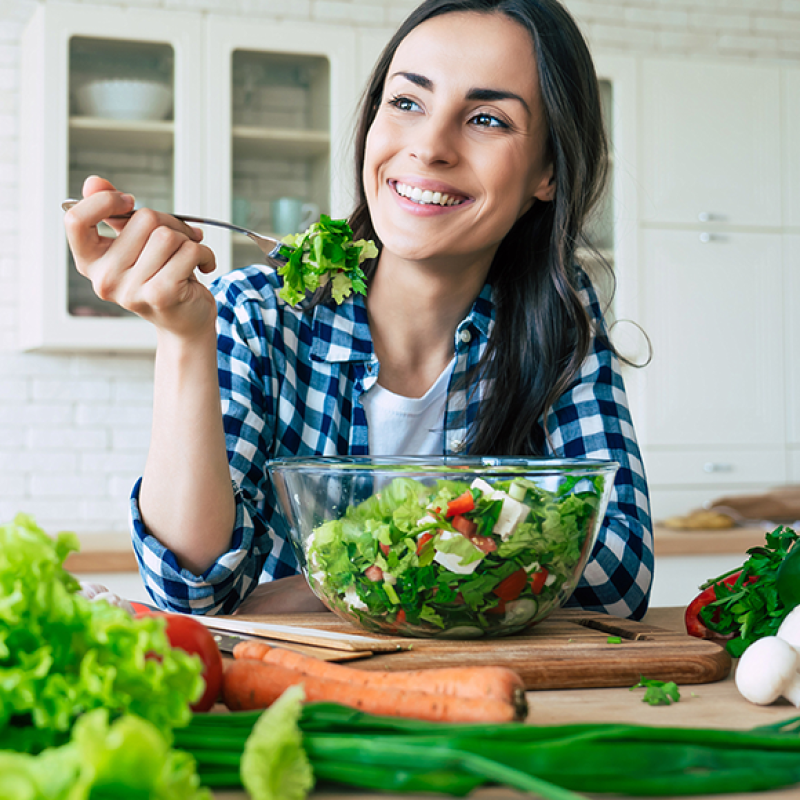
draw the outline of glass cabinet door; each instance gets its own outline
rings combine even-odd
[[[174,48],[169,44],[73,36],[69,44],[69,88],[70,102],[68,144],[68,191],[70,197],[81,197],[82,185],[87,175],[100,175],[137,198],[136,207],[147,207],[166,212],[173,211],[174,181]],[[68,252],[67,312],[73,316],[98,316],[115,317],[128,315],[120,307],[97,298],[89,281],[78,273]],[[113,237],[111,229],[101,224],[101,234]]]
[[[237,224],[278,238],[304,230],[323,213],[330,215],[330,63],[324,55],[283,54],[237,49],[232,53],[231,76],[231,145],[232,161],[230,218]],[[232,239],[231,265],[235,267],[261,261],[261,253],[247,236],[235,235]]]
[[[151,351],[156,341],[152,326],[114,306],[97,299],[88,281],[75,271],[64,232],[62,202],[68,197],[81,197],[83,180],[94,173],[111,180],[118,189],[136,195],[138,204],[166,211],[202,212],[204,170],[201,163],[203,150],[202,21],[201,15],[152,9],[93,7],[86,4],[50,3],[37,5],[22,38],[20,170],[26,177],[21,193],[21,216],[26,268],[20,279],[20,345],[25,349],[68,350]],[[99,225],[99,234],[113,236],[110,227]]]
[[[339,219],[351,212],[351,141],[360,90],[355,77],[355,34],[345,27],[332,33],[329,26],[297,23],[238,22],[228,17],[209,15],[206,33],[206,108],[207,114],[206,163],[213,166],[206,179],[206,205],[210,214],[277,238],[304,230],[323,213]],[[242,266],[263,263],[263,254],[245,236],[208,228],[205,241],[216,253],[219,269],[211,276]]]

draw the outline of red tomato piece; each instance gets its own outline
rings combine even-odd
[[[446,516],[462,515],[463,514],[474,509],[475,505],[472,493],[467,489],[463,494],[449,502],[447,506]]]
[[[491,591],[505,603],[513,601],[519,596],[528,581],[527,573],[521,568],[498,583]]]
[[[366,569],[364,574],[367,579],[373,582],[381,582],[383,579],[383,572],[381,568],[376,565],[372,565]]]
[[[540,594],[544,587],[549,574],[547,568],[540,568],[531,578],[531,586],[533,594],[536,595]]]
[[[388,555],[388,554],[390,550],[390,546],[382,543],[380,543],[379,546],[380,549],[384,555]]]
[[[479,536],[477,535],[473,535],[468,537],[475,547],[476,547],[486,554],[493,552],[497,549],[497,543],[490,537]]]
[[[486,610],[486,614],[504,614],[506,611],[506,601],[500,598],[497,605],[491,608]]]
[[[470,538],[472,538],[476,534],[478,527],[477,523],[461,515],[457,515],[452,518],[451,523],[455,530]]]
[[[421,552],[425,544],[433,538],[433,533],[426,532],[421,535],[417,541],[416,553],[418,556]]]

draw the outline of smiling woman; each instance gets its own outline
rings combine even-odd
[[[196,233],[167,215],[141,209],[127,223],[114,222],[119,238],[98,243],[95,226],[101,219],[130,210],[132,199],[98,177],[86,180],[85,199],[66,215],[68,233],[78,269],[91,278],[97,292],[150,320],[158,330],[153,434],[145,473],[132,496],[133,539],[145,584],[158,605],[199,613],[300,609],[315,603],[298,571],[276,503],[269,462],[276,457],[299,455],[508,455],[578,457],[615,460],[620,466],[597,545],[572,602],[624,616],[641,617],[647,609],[653,563],[647,487],[617,357],[610,343],[592,284],[575,260],[585,221],[604,184],[606,151],[597,80],[585,42],[568,12],[555,0],[426,0],[403,23],[379,59],[365,93],[356,139],[356,206],[349,220],[355,238],[376,241],[379,254],[364,264],[369,293],[336,303],[325,288],[297,308],[280,299],[280,277],[257,266],[231,272],[207,290],[194,276],[194,269],[213,270],[214,256]]]

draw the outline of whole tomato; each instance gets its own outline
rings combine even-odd
[[[166,620],[165,632],[172,647],[180,649],[190,654],[195,654],[201,659],[203,666],[202,676],[205,682],[205,690],[200,699],[190,706],[193,711],[207,711],[211,709],[219,697],[222,685],[223,669],[223,660],[217,644],[208,628],[190,616],[157,612],[142,604],[132,603],[137,616],[150,615],[162,617]]]

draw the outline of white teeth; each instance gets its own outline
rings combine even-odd
[[[429,190],[425,190],[398,182],[394,185],[397,193],[419,204],[434,204],[444,206],[450,206],[460,204],[463,199],[439,192],[433,192]]]

